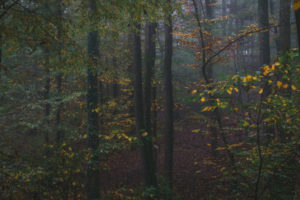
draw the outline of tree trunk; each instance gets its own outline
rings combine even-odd
[[[214,18],[214,8],[213,6],[214,0],[205,0],[206,14],[206,19],[210,20]],[[211,64],[207,65],[207,75],[208,79],[212,81],[213,77],[213,66],[214,65]],[[210,32],[211,34],[212,32],[212,27],[209,21],[206,27],[206,31]],[[213,38],[214,37],[210,37],[208,42],[208,44],[212,42]]]
[[[269,20],[268,13],[269,15],[268,8],[268,0],[258,0],[258,22],[259,28],[263,29],[262,30],[259,34],[259,41],[260,63],[259,63],[261,66],[266,64],[266,65],[270,64],[270,50],[269,31]]]
[[[280,47],[280,51],[286,51],[290,49],[291,34],[290,17],[291,0],[280,0],[280,22],[279,35]]]
[[[46,144],[49,144],[49,137],[50,121],[49,117],[50,113],[50,105],[48,101],[49,101],[50,91],[50,78],[49,61],[49,50],[46,46],[45,51],[45,70],[46,76],[45,80],[44,93],[44,97],[45,105],[44,110],[46,126],[44,139]]]
[[[3,69],[2,62],[2,34],[0,31],[0,80],[1,82],[2,74],[2,67]]]
[[[118,82],[119,81],[118,76],[116,72],[114,72],[114,77],[112,89],[113,90],[112,94],[113,92],[113,98],[117,99],[119,97],[120,93],[120,86]],[[114,56],[112,62],[113,62],[113,66],[117,72],[118,68],[117,58]]]
[[[99,144],[98,134],[99,130],[98,123],[98,114],[94,110],[97,108],[98,100],[97,62],[99,56],[98,35],[97,31],[93,31],[88,34],[88,44],[89,64],[87,68],[87,94],[86,98],[87,104],[87,125],[88,143],[88,147],[91,151],[91,159],[87,167],[87,186],[86,184],[87,192],[87,200],[97,200],[100,198],[99,185],[99,156],[97,151]],[[92,16],[97,12],[96,4],[94,0],[89,0],[88,5],[89,3],[88,10],[89,14],[92,20]]]
[[[300,54],[300,0],[294,0],[294,8],[296,20],[297,27],[297,31],[298,45],[298,50]]]
[[[151,135],[146,132],[145,127],[144,115],[143,100],[142,77],[142,62],[141,43],[140,30],[141,28],[139,24],[136,24],[135,29],[133,33],[133,58],[134,56],[133,62],[135,78],[134,79],[134,89],[135,107],[136,127],[136,131],[142,142],[141,150],[142,156],[142,160],[145,183],[148,187],[156,185],[155,172],[153,169],[154,163],[152,149],[152,142],[149,142],[152,140]]]
[[[61,53],[62,49],[62,10],[61,0],[57,0],[57,6],[58,26],[58,32],[57,37],[59,45],[58,46],[58,55],[59,59],[58,70],[58,74],[56,77],[57,90],[58,100],[59,102],[61,99],[60,95],[61,97],[62,87],[61,89],[62,83],[62,74],[60,70],[60,66],[62,65],[62,57]],[[59,103],[56,113],[55,128],[56,126],[56,141],[57,145],[59,145],[63,139],[63,137],[60,122],[61,124],[61,113],[62,105],[63,104]]]
[[[144,87],[145,89],[144,93],[145,111],[145,129],[149,136],[149,140],[147,142],[148,150],[150,158],[151,159],[149,163],[150,174],[149,175],[151,178],[151,185],[157,186],[156,185],[156,169],[153,152],[153,144],[152,140],[153,136],[151,118],[152,93],[152,88],[153,72],[155,63],[156,53],[155,38],[157,25],[154,23],[147,22],[146,27],[145,34],[145,83]]]
[[[227,2],[226,0],[222,0],[222,15],[223,17],[227,16]],[[226,23],[227,25],[226,20],[224,17],[222,24],[223,33],[223,37],[225,37],[227,33],[226,28]]]
[[[276,49],[277,55],[281,54],[280,53],[280,43],[278,33],[278,27],[276,26],[274,26],[273,31],[275,36],[274,41],[275,39]],[[278,0],[270,0],[270,12],[271,16],[277,15],[277,11],[275,10],[276,2]]]
[[[172,74],[172,59],[173,47],[173,43],[172,28],[173,30],[172,21],[172,13],[170,9],[166,14],[165,35],[165,47],[164,70],[164,82],[165,104],[165,117],[166,121],[165,128],[165,171],[166,179],[168,182],[170,189],[172,189],[173,181],[172,177],[173,173],[173,134],[174,130],[173,123],[173,97]],[[168,4],[172,1],[168,0]]]

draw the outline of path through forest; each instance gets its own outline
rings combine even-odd
[[[219,189],[215,187],[214,181],[221,177],[219,169],[226,166],[228,163],[225,155],[219,155],[218,162],[211,155],[210,146],[208,145],[210,142],[209,136],[202,136],[198,133],[196,133],[192,130],[199,129],[205,131],[205,126],[201,120],[197,123],[189,117],[180,117],[185,120],[181,120],[177,121],[175,130],[174,153],[174,187],[176,192],[181,191],[177,194],[185,200],[190,200],[209,199],[209,195],[214,195],[218,191],[219,195],[223,193]],[[143,181],[141,167],[141,160],[139,149],[121,152],[120,152],[112,156],[110,156],[107,163],[109,170],[102,172],[102,186],[105,191],[112,190],[118,188],[133,188],[137,186]],[[164,157],[162,142],[161,140],[158,145],[158,163],[157,161],[158,171],[161,173]]]

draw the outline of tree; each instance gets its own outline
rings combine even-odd
[[[165,136],[165,176],[170,188],[172,188],[173,182],[172,175],[173,177],[173,134],[174,130],[173,121],[173,96],[172,73],[172,65],[173,43],[173,38],[172,33],[173,29],[172,20],[172,13],[171,0],[168,0],[169,5],[168,9],[166,13],[165,24],[165,45],[164,70],[163,74],[164,78],[164,85],[165,107]]]
[[[0,80],[2,76],[2,32],[0,32]]]
[[[300,0],[294,0],[294,8],[296,20],[297,28],[297,33],[298,43],[299,53],[300,51]]]
[[[269,16],[268,7],[268,0],[258,0],[258,25],[262,30],[260,34],[259,32],[259,41],[258,39],[259,45],[259,56],[260,54],[259,64],[262,65],[266,64],[267,66],[270,62],[270,50],[269,31],[269,19],[268,14]]]
[[[155,171],[154,166],[154,162],[152,148],[151,135],[147,132],[145,128],[143,100],[142,78],[142,74],[141,39],[140,33],[141,25],[139,24],[135,24],[135,28],[133,31],[133,57],[134,79],[134,89],[135,107],[136,129],[137,134],[140,138],[142,143],[141,149],[143,169],[145,181],[146,186],[150,187],[156,185]]]
[[[88,33],[88,46],[89,64],[87,68],[87,93],[86,97],[87,111],[87,125],[88,143],[88,147],[90,148],[92,156],[87,168],[87,196],[88,200],[94,200],[99,199],[100,195],[99,188],[99,152],[97,151],[99,144],[98,131],[99,133],[98,120],[98,115],[96,111],[98,104],[98,90],[97,67],[97,61],[99,57],[98,31],[92,31]],[[89,25],[93,26],[94,24],[92,20],[97,11],[96,2],[95,0],[88,0],[88,11],[90,19],[92,23]]]
[[[44,99],[44,104],[45,124],[46,127],[45,132],[45,137],[44,139],[46,144],[48,145],[50,141],[49,142],[50,123],[50,111],[51,107],[49,102],[50,98],[50,89],[51,85],[50,70],[50,52],[49,48],[50,44],[49,38],[45,38],[46,42],[43,47],[44,49],[44,64],[45,72]],[[51,10],[50,10],[48,2],[46,2],[43,8],[46,16],[47,17],[51,16]]]
[[[214,2],[215,4],[214,0],[205,0],[206,14],[206,19],[211,20],[214,18]],[[213,78],[213,65],[211,64],[207,66],[207,74],[209,80],[210,78],[210,82]],[[207,24],[206,31],[210,32],[211,33],[212,31],[211,24]],[[211,43],[213,39],[212,37],[211,37],[207,43]]]
[[[145,31],[145,81],[144,85],[145,89],[144,88],[145,116],[145,129],[149,136],[148,135],[147,145],[149,156],[148,154],[150,160],[149,163],[149,168],[150,172],[149,177],[151,181],[149,182],[151,186],[156,186],[156,169],[153,152],[152,143],[153,133],[151,117],[152,97],[152,92],[153,72],[155,63],[156,51],[155,41],[156,29],[157,26],[156,23],[152,23],[148,21],[146,24]]]
[[[61,2],[62,1],[58,0],[56,2],[57,9],[57,13],[58,21],[57,19],[58,30],[57,34],[58,46],[58,67],[57,65],[58,70],[56,78],[56,82],[57,88],[56,86],[57,92],[57,94],[59,97],[58,101],[59,100],[61,99],[60,96],[62,92],[62,74],[60,70],[61,66],[63,61],[61,53],[62,49],[62,26],[63,14]],[[55,129],[56,127],[56,142],[58,146],[61,142],[63,138],[61,127],[61,113],[62,105],[59,101],[58,104],[59,104],[56,111]]]
[[[280,25],[279,31],[280,49],[281,51],[285,51],[290,49],[291,31],[290,20],[291,1],[292,0],[280,0],[280,18],[279,27]]]

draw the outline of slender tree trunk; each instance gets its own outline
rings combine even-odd
[[[0,32],[0,80],[1,82],[2,74],[2,67],[3,69],[2,62],[2,29]],[[4,9],[1,7],[4,7],[4,1],[2,5],[0,5],[0,8]],[[2,28],[1,25],[0,28]]]
[[[172,32],[173,28],[172,23],[172,10],[170,5],[170,10],[168,10],[166,18],[165,31],[165,47],[164,70],[164,82],[165,104],[165,117],[166,121],[165,128],[165,167],[166,179],[168,182],[170,188],[172,189],[173,183],[173,178],[172,180],[173,172],[173,134],[174,130],[173,123],[173,97],[172,74],[172,65],[173,43],[173,39]],[[171,4],[170,0],[166,1]]]
[[[291,33],[290,19],[291,5],[291,0],[280,0],[280,23],[279,33],[280,47],[280,51],[286,51],[290,49]]]
[[[0,32],[0,81],[2,77],[2,67],[3,69],[2,62],[2,32]]]
[[[297,27],[297,31],[298,45],[298,50],[300,54],[300,0],[294,0],[294,8],[296,20]]]
[[[205,0],[206,14],[206,19],[210,20],[214,18],[214,4],[213,6],[214,0]],[[210,64],[208,65],[207,66],[207,72],[208,80],[209,78],[212,82],[213,76],[213,66],[214,65]],[[212,33],[212,26],[209,21],[206,27],[206,31],[207,31],[211,33]],[[210,37],[209,41],[207,42],[210,43],[211,43],[213,39],[213,37]]]
[[[227,2],[226,0],[222,0],[222,15],[224,18],[227,14]],[[223,19],[222,27],[223,31],[223,36],[224,38],[227,34],[226,26],[227,22],[226,24],[226,19]]]
[[[270,64],[270,50],[269,31],[269,19],[268,4],[268,0],[258,0],[258,22],[259,28],[263,29],[259,35],[259,40],[260,60],[260,64],[261,66],[265,64],[267,65]]]
[[[214,125],[213,123],[210,126],[210,130],[212,135],[211,142],[211,147],[212,153],[215,157],[217,154],[217,153],[216,149],[218,145],[218,136],[217,129]],[[213,0],[205,0],[206,10],[206,18],[210,20],[214,18],[214,7],[213,3],[216,2]],[[208,64],[206,65],[207,77],[209,81],[209,82],[213,82],[213,66],[212,64]],[[212,32],[212,29],[211,24],[208,24],[205,31]],[[211,43],[213,39],[213,37],[211,37],[208,42],[209,43]],[[212,121],[215,122],[215,119],[212,119]],[[206,59],[207,58],[203,59],[206,60]]]
[[[134,56],[133,62],[135,78],[134,79],[134,90],[135,106],[136,128],[137,135],[141,138],[142,144],[141,148],[142,158],[143,169],[145,181],[146,186],[150,187],[156,185],[155,173],[153,170],[154,163],[152,149],[152,142],[149,142],[152,140],[151,136],[145,129],[144,113],[143,102],[142,76],[142,60],[141,43],[141,39],[140,32],[141,26],[138,24],[136,24],[135,29],[133,33],[133,58]]]
[[[97,200],[100,198],[99,185],[99,156],[97,151],[99,144],[98,134],[99,130],[98,123],[98,114],[94,111],[97,107],[98,101],[98,97],[97,64],[97,60],[99,57],[98,34],[97,31],[93,31],[88,34],[88,44],[89,64],[87,68],[87,94],[86,98],[87,104],[87,125],[88,143],[88,147],[91,151],[91,159],[87,167],[87,186],[86,184],[87,192],[87,200]],[[97,12],[96,4],[95,0],[89,0],[88,4],[88,10],[91,20],[93,15]]]
[[[276,48],[277,55],[281,54],[280,53],[280,43],[278,33],[278,28],[277,26],[273,26],[275,27],[273,28],[275,37],[274,40],[275,40]],[[273,16],[277,14],[276,10],[275,9],[276,1],[278,0],[270,0],[270,12],[271,16]]]
[[[152,123],[153,129],[152,127],[153,132],[152,133],[153,137],[155,140],[154,144],[158,147],[156,142],[157,138],[157,84],[155,83],[153,83],[153,86],[152,91],[153,89],[152,96],[152,106],[153,104],[152,113]],[[154,148],[153,154],[155,165],[156,168],[157,166],[157,160],[158,156],[157,155],[158,149],[156,148]],[[153,80],[155,77],[155,73],[154,71],[154,75]],[[157,169],[156,170],[157,172]]]
[[[62,49],[62,10],[61,0],[57,0],[57,15],[59,19],[58,24],[58,32],[57,36],[59,45],[58,50],[59,63],[58,66],[58,75],[56,76],[57,92],[58,98],[59,96],[58,100],[59,102],[61,98],[60,97],[62,90],[62,74],[60,70],[60,66],[62,65],[62,57],[61,53]],[[61,124],[61,113],[62,105],[63,104],[59,103],[56,113],[55,128],[56,126],[56,141],[57,145],[59,145],[63,139],[63,137],[60,122]]]
[[[145,40],[145,86],[144,84],[145,89],[144,93],[145,93],[144,97],[145,107],[145,129],[149,136],[149,140],[147,142],[148,150],[150,158],[149,165],[150,172],[149,176],[151,176],[151,185],[157,186],[156,185],[156,168],[153,153],[153,144],[152,140],[153,132],[151,120],[151,115],[152,95],[152,91],[153,72],[155,63],[156,53],[155,37],[157,24],[153,23],[147,22],[146,26],[145,35],[146,33]]]
[[[49,101],[50,93],[50,81],[49,58],[49,51],[48,47],[45,47],[44,54],[45,52],[45,73],[46,75],[45,80],[44,93],[44,97],[45,105],[44,110],[46,126],[45,134],[44,139],[46,144],[49,144],[50,119],[49,120],[50,110],[50,105],[48,101]]]
[[[118,76],[116,72],[114,75],[113,87],[112,85],[113,89],[112,87],[113,93],[113,98],[117,99],[119,97],[120,91],[120,86],[118,82]],[[116,69],[114,70],[118,70],[117,67],[118,67],[117,58],[115,57],[113,57],[113,60],[112,60],[114,68]]]

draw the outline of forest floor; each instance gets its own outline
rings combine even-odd
[[[224,195],[224,188],[216,188],[216,185],[220,185],[220,181],[222,181],[222,175],[221,171],[230,166],[227,157],[224,153],[220,153],[217,158],[213,157],[211,153],[210,140],[209,136],[196,133],[192,130],[201,130],[202,133],[206,129],[203,120],[198,120],[192,119],[191,115],[183,114],[180,120],[177,119],[174,136],[174,172],[173,177],[175,193],[179,195],[184,200],[218,199],[223,199],[221,195],[219,197],[215,194]],[[102,175],[101,181],[104,191],[109,191],[120,188],[134,188],[138,186],[143,182],[140,153],[139,149],[121,152],[110,156],[107,163],[109,170],[101,173]],[[159,148],[157,152],[157,163],[158,173],[161,174],[163,166],[164,154],[161,140],[158,144]],[[217,180],[219,184],[215,184]]]

